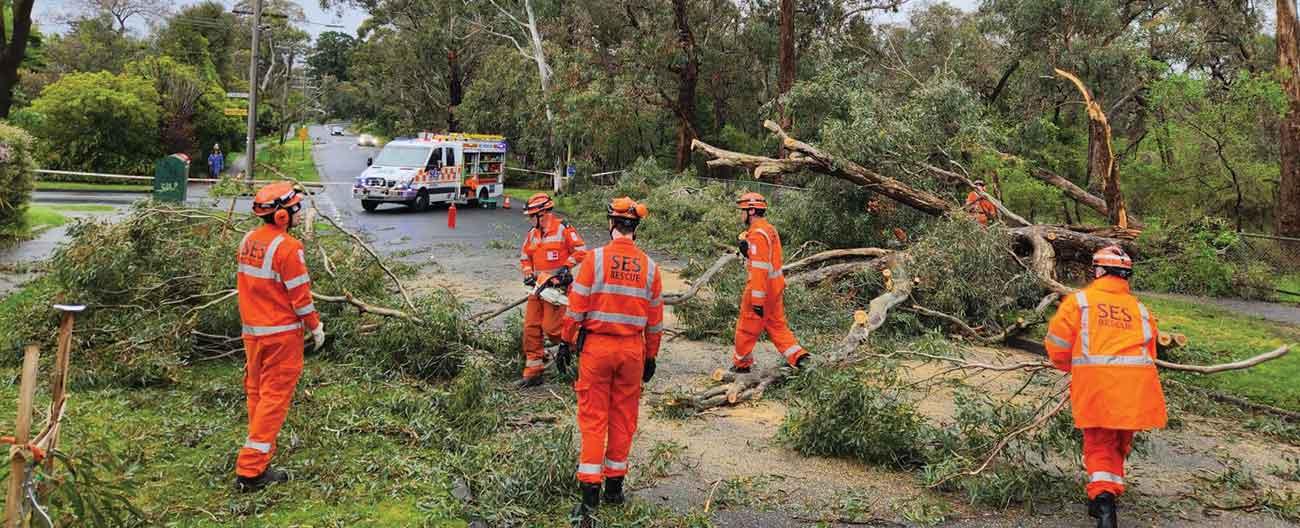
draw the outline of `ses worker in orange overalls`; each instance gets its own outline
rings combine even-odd
[[[996,206],[988,199],[978,194],[981,192],[987,192],[985,188],[985,182],[982,180],[975,180],[974,184],[979,192],[975,191],[971,191],[967,196],[965,202],[965,207],[967,211],[971,213],[978,223],[985,226],[998,217],[998,211]]]
[[[249,424],[247,439],[239,451],[236,466],[236,487],[243,491],[256,491],[272,483],[286,481],[288,477],[284,471],[269,466],[278,434],[285,420],[295,388],[303,368],[304,344],[304,329],[310,330],[317,350],[325,341],[323,325],[313,303],[303,244],[287,232],[302,220],[302,193],[290,182],[272,183],[258,191],[254,199],[253,212],[265,221],[263,225],[245,235],[239,247],[237,279],[238,299],[246,361],[244,385],[246,393]]]
[[[742,219],[748,228],[739,240],[739,252],[747,261],[748,278],[741,300],[740,314],[736,326],[732,372],[743,373],[749,372],[754,362],[752,354],[761,333],[765,330],[776,348],[790,365],[797,367],[809,358],[808,352],[799,345],[786,320],[783,299],[785,281],[782,272],[783,261],[781,241],[776,230],[765,218],[768,205],[764,197],[757,193],[751,192],[743,195],[737,200],[737,207],[742,210]]]
[[[541,299],[539,286],[565,288],[572,280],[570,268],[580,262],[587,246],[578,232],[553,213],[554,203],[546,193],[535,193],[528,201],[523,212],[532,219],[533,226],[524,238],[520,255],[520,264],[526,286],[535,288],[526,303],[522,347],[526,359],[521,379],[515,384],[521,388],[541,385],[543,381],[545,339],[561,342],[563,310]]]
[[[1132,272],[1132,261],[1120,247],[1110,246],[1096,252],[1091,259],[1095,280],[1085,288],[1065,298],[1050,323],[1045,343],[1051,361],[1058,369],[1071,373],[1071,404],[1076,427],[1083,430],[1083,458],[1088,477],[1089,515],[1098,518],[1098,527],[1109,528],[1116,526],[1116,498],[1124,492],[1124,464],[1136,431],[1165,427],[1167,418],[1165,402],[1155,364],[1157,327],[1155,318],[1130,291],[1129,278]]]
[[[606,207],[612,241],[607,245],[590,251],[581,266],[569,293],[569,306],[564,318],[564,336],[579,355],[578,376],[574,384],[578,399],[578,424],[581,431],[581,449],[577,474],[583,499],[574,512],[574,522],[580,526],[591,526],[591,514],[600,503],[602,479],[605,485],[603,498],[608,505],[624,503],[623,481],[628,469],[628,457],[637,424],[641,385],[653,377],[662,335],[663,308],[662,285],[659,267],[634,242],[636,228],[649,212],[645,206],[623,196]]]

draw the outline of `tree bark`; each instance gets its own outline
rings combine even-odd
[[[674,106],[679,119],[678,138],[675,167],[678,172],[683,171],[689,163],[692,143],[696,138],[696,129],[694,122],[696,107],[696,92],[699,62],[694,37],[689,22],[687,0],[673,0],[674,24],[677,31],[678,45],[685,59],[684,64],[677,69],[678,79],[678,90]]]
[[[463,75],[458,52],[453,49],[447,49],[448,71],[448,95],[447,122],[448,132],[458,132],[460,128],[455,112],[458,105],[463,101]]]
[[[1055,69],[1056,74],[1072,82],[1083,96],[1089,122],[1088,172],[1090,181],[1102,181],[1104,198],[1107,206],[1108,218],[1111,224],[1123,228],[1128,228],[1127,213],[1119,183],[1119,175],[1118,166],[1111,141],[1111,128],[1104,112],[1088,90],[1077,77],[1063,70]]]
[[[5,35],[4,11],[0,10],[0,78],[0,118],[8,119],[13,101],[13,90],[19,80],[18,70],[25,56],[27,41],[30,34],[32,22],[31,16],[34,0],[16,0],[12,7],[12,35]]]
[[[1278,69],[1282,71],[1283,86],[1288,102],[1288,110],[1280,125],[1279,138],[1281,171],[1275,218],[1277,235],[1300,237],[1300,50],[1297,43],[1298,24],[1294,0],[1278,0],[1276,4]]]
[[[781,98],[787,95],[792,88],[796,75],[796,66],[794,28],[794,17],[795,13],[794,0],[781,0],[779,18],[779,67],[777,107],[781,128],[789,130],[792,124],[792,117]],[[785,156],[784,145],[778,148],[777,157]]]

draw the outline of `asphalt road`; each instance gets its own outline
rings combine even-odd
[[[309,130],[312,137],[322,139],[313,146],[318,171],[325,186],[325,196],[319,205],[326,213],[344,222],[345,226],[363,233],[375,243],[376,249],[388,253],[425,249],[433,246],[453,244],[485,249],[489,241],[496,239],[508,244],[517,244],[528,227],[519,207],[511,209],[487,209],[458,206],[456,229],[448,228],[448,211],[443,205],[426,212],[417,212],[400,204],[383,204],[376,211],[367,213],[361,207],[360,201],[352,198],[351,189],[354,178],[366,168],[366,158],[376,156],[379,149],[358,146],[354,135],[330,136],[324,126],[312,126]]]

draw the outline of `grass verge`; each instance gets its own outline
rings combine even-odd
[[[1266,352],[1284,344],[1300,343],[1300,328],[1253,317],[1240,315],[1220,308],[1178,299],[1150,296],[1142,299],[1156,316],[1161,330],[1184,333],[1189,337],[1189,345],[1171,355],[1171,361],[1206,364],[1243,359]],[[1300,351],[1294,351],[1286,356],[1248,369],[1205,376],[1190,374],[1173,374],[1193,383],[1292,410],[1300,411],[1300,386],[1295,380],[1300,379]]]
[[[1287,293],[1277,292],[1276,296],[1278,301],[1294,303],[1300,303],[1300,272],[1281,275],[1278,279],[1275,286],[1279,290],[1283,290]]]
[[[301,182],[313,182],[321,181],[314,162],[311,144],[303,147],[298,140],[294,139],[281,144],[277,142],[270,142],[257,146],[257,159],[259,164],[264,164],[273,166],[285,175]],[[258,179],[266,179],[272,174],[259,174]]]
[[[35,190],[40,191],[69,191],[92,192],[131,192],[146,193],[151,192],[152,188],[148,185],[113,183],[62,182],[52,181],[39,181],[35,183]]]
[[[570,195],[564,195],[557,197],[547,189],[536,189],[514,188],[508,187],[502,192],[512,200],[514,206],[522,208],[526,203],[529,197],[538,192],[545,192],[552,195],[556,205],[556,209],[562,212],[571,211],[580,205],[578,199]]]

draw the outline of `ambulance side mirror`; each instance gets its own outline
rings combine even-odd
[[[372,165],[373,163],[373,159],[372,157],[368,157],[366,161],[366,166],[368,167]]]

